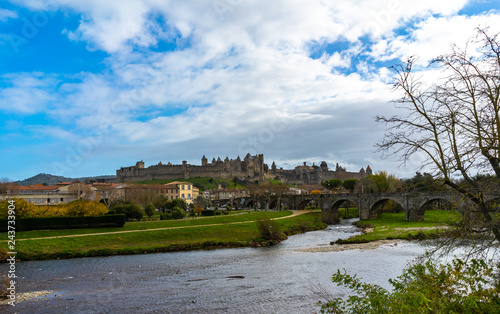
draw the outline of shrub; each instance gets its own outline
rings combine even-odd
[[[257,221],[257,226],[261,237],[266,240],[271,240],[280,241],[286,239],[286,237],[282,231],[281,232],[279,224],[276,221],[266,218]]]
[[[176,207],[173,208],[171,213],[172,219],[183,219],[187,215],[186,211],[176,206]]]
[[[144,209],[145,214],[149,217],[152,217],[153,216],[155,211],[155,207],[154,205],[150,203],[151,204],[146,205]]]
[[[102,203],[93,201],[89,201],[80,199],[81,200],[76,200],[63,205],[58,205],[66,208],[66,216],[72,217],[77,216],[94,216],[105,215],[108,211],[107,207]]]
[[[169,220],[173,219],[171,214],[167,213],[163,214],[160,215],[160,220]]]
[[[125,214],[127,220],[131,220],[135,219],[138,220],[142,219],[144,213],[140,206],[134,203],[130,202],[121,202],[123,203],[118,203],[111,206],[110,208],[111,210],[115,210],[118,214]]]
[[[202,216],[215,216],[215,211],[213,210],[202,210],[201,213]]]
[[[125,215],[104,215],[102,216],[72,217],[58,217],[36,218],[21,218],[16,220],[16,231],[42,230],[47,229],[64,229],[87,228],[114,227],[122,227],[125,223]],[[0,220],[0,232],[7,232],[7,220]]]
[[[22,199],[13,199],[15,202],[15,215],[17,218],[21,218],[30,217],[36,213],[36,206]],[[0,201],[0,218],[2,218],[6,219],[8,215],[8,207],[10,204],[8,200],[2,200],[4,201]]]
[[[229,205],[227,206],[226,207],[226,211],[230,212],[232,209],[233,208]]]
[[[472,260],[468,263],[459,259],[454,259],[451,263],[440,265],[430,261],[420,264],[415,264],[404,270],[402,275],[396,279],[388,281],[393,287],[391,292],[377,285],[364,283],[358,278],[339,271],[332,276],[332,281],[338,285],[347,287],[354,291],[354,295],[349,296],[346,300],[339,298],[332,299],[321,306],[321,313],[500,313],[500,300],[499,296],[500,290],[497,272],[498,268],[494,266],[492,262],[486,262],[482,260]]]
[[[99,202],[83,200],[77,200],[64,204],[40,206],[36,206],[22,199],[15,199],[16,215],[17,218],[33,218],[56,217],[97,216],[108,214],[108,208],[103,204]],[[5,218],[7,217],[7,213],[8,201],[0,201],[0,217]]]

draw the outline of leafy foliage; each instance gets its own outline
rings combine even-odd
[[[342,185],[345,189],[350,191],[352,193],[354,190],[356,186],[358,180],[356,179],[346,179],[342,184]]]
[[[127,220],[131,220],[135,219],[137,220],[141,220],[144,214],[143,210],[140,207],[140,206],[135,203],[129,202],[118,202],[112,205],[111,204],[110,210],[114,210],[118,214],[125,214]]]
[[[354,293],[345,300],[338,298],[330,300],[321,306],[321,313],[474,313],[500,313],[499,282],[497,269],[491,261],[487,262],[483,260],[472,260],[468,263],[459,259],[455,259],[449,264],[437,264],[431,261],[410,266],[396,280],[388,280],[393,287],[392,293],[378,285],[363,283],[356,275],[352,276],[344,272],[337,271],[332,277],[332,281],[338,285],[350,288]]]
[[[276,221],[266,218],[257,221],[257,225],[261,236],[263,238],[266,240],[270,240],[279,241],[286,239],[286,235],[282,232],[279,225]]]
[[[325,181],[322,184],[325,188],[330,189],[330,190],[339,188],[342,184],[342,180],[338,179],[333,179]]]
[[[15,199],[16,217],[21,218],[34,218],[57,217],[72,217],[79,216],[83,217],[104,215],[108,213],[107,207],[103,204],[99,202],[82,200],[77,200],[64,204],[45,206],[36,206],[22,199]],[[7,218],[8,201],[0,201],[0,218]]]
[[[379,171],[369,176],[369,179],[374,183],[375,187],[375,192],[378,193],[384,193],[391,192],[395,190],[395,185],[398,181],[396,177],[395,176],[384,171]]]
[[[154,205],[150,203],[151,204],[146,205],[144,209],[145,214],[149,217],[152,217],[153,216],[155,211],[155,207]]]

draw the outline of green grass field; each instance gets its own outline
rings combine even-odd
[[[259,219],[284,217],[292,214],[288,211],[281,212],[254,212],[242,215],[220,216],[179,221],[143,222],[127,223],[128,230],[140,230],[136,232],[122,233],[113,233],[102,235],[92,235],[58,238],[28,239],[33,238],[75,234],[101,233],[109,229],[116,231],[117,228],[99,229],[63,230],[19,232],[16,236],[16,245],[17,257],[21,260],[32,260],[66,258],[149,253],[218,248],[225,247],[241,247],[248,246],[254,241],[262,241],[255,221]],[[326,225],[321,222],[321,212],[301,215],[277,220],[283,232],[288,235],[314,230],[324,229]],[[157,230],[157,228],[176,227],[189,226],[184,228]],[[141,230],[142,226],[150,229]],[[3,242],[6,246],[7,242]]]
[[[375,220],[364,220],[356,223],[357,226],[365,228],[373,228],[373,232],[370,232],[344,240],[338,241],[338,243],[358,243],[367,242],[385,239],[416,239],[436,237],[447,230],[455,223],[460,221],[461,217],[459,213],[455,211],[433,210],[429,210],[425,212],[424,222],[407,222],[405,219],[405,213],[385,213]]]
[[[292,214],[292,211],[267,212],[260,212],[246,211],[229,215],[225,215],[209,217],[188,218],[180,220],[168,220],[138,221],[128,222],[121,228],[98,228],[76,229],[50,230],[39,230],[19,232],[16,233],[16,240],[25,239],[47,237],[64,236],[68,235],[85,234],[128,231],[133,230],[146,230],[172,227],[195,226],[226,223],[245,222],[258,220],[264,217],[272,218],[276,218],[288,216]],[[0,233],[0,239],[7,239],[7,233]]]

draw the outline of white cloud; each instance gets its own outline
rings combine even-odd
[[[3,9],[0,8],[0,22],[5,22],[9,19],[17,18],[18,16],[16,12],[11,10]]]
[[[455,15],[468,1],[403,0],[311,1],[288,0],[266,1],[181,1],[147,0],[107,1],[97,0],[81,1],[57,0],[59,6],[70,14],[82,15],[78,28],[65,31],[70,39],[86,42],[90,49],[100,49],[111,54],[105,63],[110,67],[103,73],[82,73],[70,79],[56,75],[49,80],[35,74],[23,74],[22,81],[12,76],[12,87],[0,90],[0,108],[6,109],[8,104],[16,103],[19,111],[30,113],[46,110],[49,100],[51,114],[81,129],[89,129],[111,124],[112,130],[107,134],[105,150],[125,150],[131,147],[142,147],[127,154],[156,156],[164,153],[181,155],[206,149],[220,150],[231,155],[241,147],[251,149],[249,137],[253,136],[258,142],[252,147],[273,156],[292,159],[310,156],[326,156],[331,163],[336,158],[356,170],[370,160],[374,142],[382,138],[383,126],[375,126],[372,116],[389,114],[395,111],[389,101],[397,96],[390,93],[390,71],[386,68],[373,66],[372,60],[385,61],[410,55],[420,55],[423,62],[449,47],[450,42],[462,43],[479,23],[493,25],[499,14],[492,12],[482,16],[464,17]],[[312,46],[322,46],[339,40],[348,41],[349,48],[329,54],[325,52],[318,60],[310,58]],[[162,52],[148,50],[164,41],[173,41],[173,36],[181,36],[178,49]],[[412,23],[417,24],[407,37],[395,33],[395,28],[406,27]],[[31,0],[25,4],[33,9],[44,10],[43,1]],[[286,117],[281,128],[272,129],[273,119],[281,115]],[[367,34],[375,44],[369,46],[363,45],[359,38]],[[266,130],[272,131],[272,140],[263,136]],[[57,86],[54,77],[64,82]],[[367,53],[372,59],[365,61]]]
[[[418,56],[420,65],[426,65],[434,58],[442,54],[450,52],[452,43],[464,48],[467,40],[477,35],[476,28],[479,27],[484,28],[489,27],[492,34],[500,32],[499,13],[495,12],[488,12],[490,13],[473,16],[466,16],[460,15],[449,17],[430,17],[418,23],[415,28],[411,31],[409,36],[395,36],[380,41],[372,46],[372,51],[368,54],[377,60],[383,61],[397,58],[404,59],[410,56]]]
[[[26,114],[33,114],[45,111],[50,103],[57,98],[54,94],[58,82],[53,75],[46,75],[43,73],[35,72],[33,73],[29,73],[7,74],[0,77],[0,81],[4,81],[10,86],[0,89],[0,109],[9,112],[18,112]]]

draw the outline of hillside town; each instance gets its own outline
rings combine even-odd
[[[269,193],[278,193],[286,195],[310,194],[313,190],[325,194],[341,191],[340,187],[336,191],[326,188],[322,184],[329,180],[361,179],[372,174],[370,166],[357,172],[349,172],[337,164],[334,171],[329,170],[326,162],[322,161],[320,166],[308,166],[307,162],[290,170],[278,169],[273,161],[271,168],[265,163],[263,154],[252,156],[248,154],[242,161],[239,156],[235,160],[227,158],[223,161],[219,158],[209,163],[204,155],[201,166],[191,165],[184,161],[180,165],[176,165],[159,163],[145,168],[143,161],[138,162],[135,166],[118,169],[116,179],[59,182],[53,186],[43,182],[26,185],[19,185],[15,183],[4,183],[3,191],[0,195],[0,199],[15,198],[22,199],[36,206],[54,205],[65,204],[80,199],[104,203],[108,206],[113,202],[120,201],[130,201],[144,205],[148,203],[142,200],[162,196],[168,200],[181,199],[188,205],[192,204],[199,196],[215,204],[223,205],[227,204],[237,208],[248,205],[248,199],[255,199],[256,194],[262,193],[259,189],[266,189],[266,182],[279,183],[280,188]],[[213,184],[201,185],[196,179],[207,178]],[[241,203],[234,203],[235,198]]]

